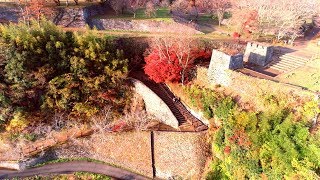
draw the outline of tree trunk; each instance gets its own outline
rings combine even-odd
[[[223,12],[219,12],[218,10],[217,14],[219,27],[221,26],[221,21],[222,23],[224,13]]]
[[[60,0],[54,0],[55,4],[58,6],[60,6],[61,5]]]

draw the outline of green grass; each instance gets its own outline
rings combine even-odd
[[[100,16],[94,17],[99,19],[102,18],[119,19],[123,19],[138,20],[142,20],[146,19],[162,21],[172,21],[172,17],[168,8],[158,8],[153,16],[150,16],[150,17],[145,14],[145,8],[141,8],[143,9],[138,9],[136,13],[136,17],[134,19],[134,14],[131,12],[125,12],[122,14],[115,15],[117,14],[111,15]]]
[[[65,162],[78,161],[82,161],[93,162],[103,164],[105,164],[116,167],[116,166],[113,165],[105,162],[93,159],[87,158],[62,158],[60,159],[50,160],[46,162],[37,164],[34,166],[32,167],[39,167],[50,164],[59,163]]]
[[[41,167],[45,165],[57,163],[67,162],[76,161],[82,161],[93,162],[107,165],[122,169],[127,171],[132,172],[139,175],[143,176],[145,176],[140,173],[117,165],[113,164],[98,160],[84,157],[82,158],[63,158],[52,160],[50,160],[46,162],[37,164],[30,168]],[[94,173],[87,173],[90,174],[96,174]],[[83,172],[79,172],[77,173],[81,173]],[[100,175],[103,176],[105,175]]]
[[[87,179],[94,180],[111,180],[111,178],[105,175],[95,173],[83,172],[76,172],[71,175],[58,175],[40,176],[36,176],[24,178],[22,179],[27,180],[66,180],[70,179],[87,180]]]
[[[292,71],[288,73],[283,74],[277,77],[282,81],[295,85],[297,85],[308,89],[314,91],[320,90],[320,59],[317,59],[307,63],[307,65]]]

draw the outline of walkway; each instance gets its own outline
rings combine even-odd
[[[183,104],[179,101],[174,102],[173,100],[175,96],[174,95],[167,86],[163,83],[156,83],[150,79],[148,77],[144,72],[140,71],[130,72],[129,76],[136,79],[141,81],[142,82],[155,93],[163,100],[170,109],[179,122],[179,126],[180,130],[185,131],[201,131],[209,129],[206,125],[205,125],[198,119],[189,112]]]
[[[108,165],[99,163],[82,161],[72,161],[70,162],[56,163],[50,164],[40,167],[28,169],[22,171],[18,171],[4,174],[0,172],[0,179],[6,179],[21,178],[30,177],[38,175],[63,174],[66,174],[76,172],[88,172],[101,174],[109,176],[114,178],[126,180],[145,180],[150,179],[145,177],[125,170]]]

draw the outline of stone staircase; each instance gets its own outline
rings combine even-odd
[[[273,61],[268,65],[269,68],[274,69],[283,73],[288,72],[295,69],[300,67],[306,64],[309,60],[308,58],[304,58],[297,56],[289,54],[284,54],[286,55],[281,55],[280,57]]]
[[[267,68],[273,69],[278,71],[282,73],[285,73],[293,70],[303,66],[309,61],[316,56],[317,53],[314,51],[307,48],[306,49],[299,51],[287,53],[284,53],[279,50],[275,49],[274,54],[273,61],[267,65]]]
[[[185,108],[183,104],[179,101],[174,102],[173,99],[175,97],[174,95],[166,85],[162,83],[156,83],[148,78],[143,72],[132,72],[134,73],[130,73],[130,77],[140,80],[143,83],[161,98],[166,104],[172,112],[178,121],[179,123],[179,129],[182,131],[202,131],[208,129],[208,127],[195,117]]]

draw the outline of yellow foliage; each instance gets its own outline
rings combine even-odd
[[[21,112],[19,112],[15,114],[13,118],[7,126],[6,129],[8,131],[14,132],[21,131],[28,126],[29,123],[25,118]]]

